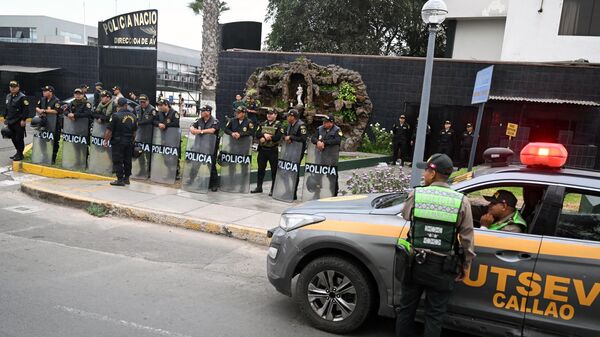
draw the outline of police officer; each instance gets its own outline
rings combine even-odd
[[[215,147],[213,151],[214,158],[216,158],[219,144],[219,121],[212,116],[212,106],[206,105],[201,108],[201,114],[199,118],[194,122],[190,128],[190,132],[195,135],[201,134],[214,134],[217,138],[215,143]],[[218,181],[219,177],[216,168],[216,160],[213,160],[211,168],[209,187],[211,191],[216,192],[218,188]]]
[[[322,125],[317,128],[317,132],[311,138],[311,142],[316,145],[317,150],[322,151],[326,148],[330,146],[340,145],[342,139],[343,133],[339,127],[334,124],[334,114],[330,114],[325,117]],[[338,192],[338,186],[337,175],[336,177],[336,183],[335,187],[334,196],[337,196]]]
[[[74,98],[68,106],[65,112],[66,117],[73,121],[82,118],[88,118],[92,117],[91,103],[87,99],[83,92],[80,88],[76,88],[73,93],[74,94]]]
[[[307,136],[307,128],[303,121],[299,120],[299,114],[298,110],[294,109],[290,109],[287,115],[287,120],[288,124],[287,128],[282,127],[281,130],[283,136],[283,140],[290,145],[293,142],[298,142],[302,143],[303,147],[301,153],[300,162],[305,151]],[[299,175],[297,175],[294,190],[294,200],[297,200],[297,187],[299,183]]]
[[[39,116],[44,117],[48,115],[52,115],[56,116],[56,121],[54,130],[47,130],[53,133],[54,140],[53,141],[53,147],[52,162],[54,165],[58,151],[61,132],[62,116],[59,116],[59,112],[61,108],[60,102],[58,98],[54,95],[55,90],[53,86],[47,85],[42,88],[42,98],[37,102],[36,112]]]
[[[154,119],[157,114],[156,108],[150,104],[148,96],[145,94],[140,94],[139,99],[139,105],[135,107],[135,112],[138,123],[138,126],[149,125],[153,124]]]
[[[113,93],[113,98],[114,104],[117,104],[119,98],[124,98],[124,97],[121,91],[121,87],[119,85],[115,85],[112,89]]]
[[[79,88],[81,89],[83,94],[85,95],[87,94],[89,90],[89,86],[86,84],[81,84]]]
[[[9,158],[15,161],[19,161],[23,159],[24,143],[26,120],[28,116],[29,102],[26,96],[20,91],[20,87],[17,81],[14,80],[9,82],[9,89],[10,93],[6,96],[6,110],[4,114],[5,119],[4,123],[8,128],[10,130],[12,142],[16,150],[16,154]]]
[[[474,136],[473,127],[471,123],[467,123],[466,128],[462,135],[460,146],[460,150],[459,157],[460,165],[467,168]]]
[[[94,101],[93,105],[94,111],[100,100],[100,95],[103,90],[103,83],[101,82],[96,82],[95,84],[94,97]]]
[[[397,309],[396,336],[414,336],[413,324],[422,294],[425,291],[425,320],[424,337],[440,337],[446,307],[454,288],[454,283],[463,279],[471,261],[475,256],[474,247],[473,219],[469,201],[466,196],[449,188],[447,181],[453,170],[453,162],[447,155],[436,153],[426,162],[417,163],[417,167],[425,170],[422,175],[426,186],[417,188],[411,192],[404,205],[402,216],[411,223],[407,240],[399,239],[397,244],[410,247],[410,257],[402,285],[400,303]]]
[[[112,146],[113,169],[118,179],[109,183],[114,186],[123,186],[130,183],[129,178],[131,174],[133,149],[134,145],[135,135],[137,128],[137,120],[134,113],[128,111],[128,103],[126,99],[122,97],[117,101],[118,111],[111,115],[105,136],[105,146],[108,146],[109,139]]]
[[[272,182],[269,196],[272,196],[272,193],[276,176],[278,159],[278,150],[279,142],[282,138],[281,127],[281,123],[277,119],[277,113],[273,110],[267,110],[267,120],[258,125],[256,132],[256,138],[259,142],[258,149],[258,162],[257,187],[250,193],[262,193],[262,186],[265,176],[267,163],[269,163],[271,171],[271,180]]]
[[[229,135],[236,140],[242,137],[246,137],[254,135],[254,124],[247,118],[246,113],[246,106],[241,106],[236,109],[236,118],[230,119],[227,123],[224,132]]]
[[[103,90],[100,94],[100,100],[97,105],[93,112],[92,117],[99,123],[105,123],[109,121],[112,114],[116,112],[117,108],[116,104],[112,100],[112,96],[109,91]]]
[[[451,127],[451,122],[447,119],[444,124],[444,128],[440,131],[438,152],[445,154],[452,159],[453,154],[454,136],[454,131]]]
[[[158,101],[158,109],[157,114],[153,120],[153,124],[163,131],[170,127],[180,128],[180,116],[178,112],[171,108],[169,101],[166,99],[162,99]]]
[[[247,99],[246,103],[247,113],[249,120],[253,122],[256,125],[258,121],[257,111],[260,105],[260,103],[256,100],[254,96],[249,96]]]
[[[410,124],[406,123],[406,117],[403,113],[399,118],[399,122],[392,125],[392,129],[393,137],[393,149],[392,160],[391,165],[396,165],[398,158],[398,152],[400,151],[401,166],[403,166],[405,161],[409,158],[411,130]]]

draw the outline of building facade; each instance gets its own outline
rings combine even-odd
[[[504,0],[445,0],[448,7],[448,56],[455,59],[474,60],[532,62],[561,62],[586,61],[592,63],[600,63],[600,2],[595,0],[546,0],[542,1]]]

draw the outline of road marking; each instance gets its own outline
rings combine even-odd
[[[104,315],[96,313],[89,312],[65,306],[58,305],[53,308],[61,311],[86,318],[94,319],[100,321],[107,322],[126,327],[142,331],[144,331],[163,336],[174,337],[191,337],[191,336],[156,328],[151,327],[128,321],[114,318]]]
[[[2,209],[6,210],[22,214],[28,214],[37,212],[41,210],[41,208],[40,207],[25,205],[16,205],[18,206],[13,206],[4,208]]]
[[[12,180],[3,180],[1,181],[0,182],[0,187],[11,186],[20,184],[20,182]]]

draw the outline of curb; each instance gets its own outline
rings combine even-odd
[[[87,173],[56,168],[48,166],[35,164],[19,161],[13,161],[12,168],[14,172],[19,172],[37,175],[46,177],[51,178],[56,178],[63,179],[67,178],[89,180],[98,180],[111,181],[115,178],[105,176]]]
[[[21,185],[21,191],[26,194],[35,198],[63,205],[68,205],[75,208],[86,209],[93,204],[100,205],[108,209],[111,215],[164,225],[183,228],[191,230],[225,236],[265,246],[269,245],[270,239],[267,238],[266,231],[233,224],[221,223],[208,220],[204,220],[172,214],[167,214],[156,211],[99,200],[92,198],[74,196],[44,188],[35,185],[35,182],[23,182]]]

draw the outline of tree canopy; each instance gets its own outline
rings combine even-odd
[[[268,37],[267,45],[270,50],[285,51],[360,54],[420,56],[426,55],[428,32],[421,18],[421,9],[426,0],[269,0],[267,19],[272,22],[272,30]],[[437,38],[436,55],[443,55],[445,48],[445,31],[443,27]]]
[[[195,0],[189,3],[188,4],[188,8],[192,9],[192,10],[196,15],[200,14],[203,10],[204,6],[204,0]],[[230,10],[230,9],[225,1],[219,1],[219,14],[220,14],[226,11]]]

